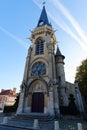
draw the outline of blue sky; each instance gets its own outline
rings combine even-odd
[[[7,89],[11,88],[16,87],[18,92],[20,89],[20,85],[22,81],[23,77],[24,70],[27,53],[28,47],[29,47],[31,43],[27,38],[31,35],[30,30],[33,30],[36,26],[41,13],[42,6],[43,0],[0,0],[0,89]],[[46,3],[46,8],[48,15],[49,20],[56,31],[55,33],[59,46],[60,49],[63,55],[65,55],[65,72],[66,80],[73,83],[76,71],[77,66],[78,66],[82,63],[80,62],[86,58],[87,58],[87,7],[87,0],[47,0]]]

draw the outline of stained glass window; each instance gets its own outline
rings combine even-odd
[[[32,67],[32,76],[37,75],[45,75],[46,73],[46,65],[42,62],[36,62]]]

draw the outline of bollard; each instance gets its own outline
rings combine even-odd
[[[82,124],[80,123],[76,124],[78,125],[78,130],[82,130]]]
[[[53,122],[55,123],[54,128],[54,130],[59,130],[59,122],[57,121]]]
[[[3,120],[2,124],[6,124],[8,119],[8,117],[4,117]]]
[[[34,119],[34,126],[32,127],[37,128],[39,127],[38,124],[38,119]]]

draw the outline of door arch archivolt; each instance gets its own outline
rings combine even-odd
[[[29,93],[40,92],[47,93],[47,87],[45,83],[43,82],[45,81],[37,80],[33,82],[29,88]]]
[[[40,111],[40,112],[44,112],[44,108],[46,106],[46,95],[47,95],[47,87],[46,84],[44,82],[40,80],[36,80],[31,84],[31,86],[29,87],[28,96],[29,98],[28,98],[28,103],[31,108],[31,110],[33,113],[34,111],[36,112],[36,111],[39,112]],[[39,106],[40,102],[43,102],[42,106]],[[39,108],[33,109],[34,108],[38,106],[39,106]],[[38,105],[35,105],[35,102],[37,102]],[[41,99],[39,100],[39,97],[41,98],[42,97],[42,100]],[[38,97],[38,102],[37,101],[36,99]],[[34,101],[34,98],[36,101]],[[36,97],[34,95],[36,95]],[[39,102],[39,104],[38,103]],[[42,95],[42,96],[41,96]],[[40,109],[41,108],[41,109]]]

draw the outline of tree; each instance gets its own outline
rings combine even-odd
[[[73,94],[69,94],[69,98],[67,99],[69,99],[69,103],[68,106],[60,106],[60,113],[62,113],[64,115],[75,115],[79,114],[79,110],[78,112],[75,102],[75,99]]]
[[[14,105],[10,106],[6,106],[4,107],[4,111],[3,112],[5,113],[9,113],[16,112],[18,106],[19,98],[20,93],[18,93],[16,98],[15,101]]]
[[[77,70],[75,78],[78,82],[78,84],[80,88],[80,90],[85,100],[87,106],[87,59],[86,59],[84,60],[83,60],[81,65],[78,67],[77,66]]]
[[[69,97],[69,105],[68,106],[69,114],[76,115],[78,112],[76,107],[74,95],[72,94],[70,94]]]
[[[16,109],[17,109],[19,101],[19,97],[20,93],[18,93],[16,98],[15,101],[14,107],[16,107]]]

